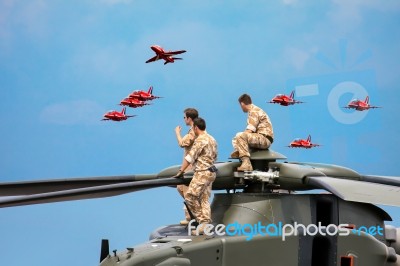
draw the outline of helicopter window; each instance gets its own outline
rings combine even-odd
[[[317,200],[316,205],[316,222],[321,222],[321,225],[326,226],[332,223],[336,222],[332,214],[333,208],[333,204],[330,200],[322,198],[321,198]]]

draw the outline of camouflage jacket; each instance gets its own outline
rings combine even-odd
[[[182,148],[184,148],[184,157],[188,154],[193,144],[195,139],[196,139],[196,136],[192,127],[191,127],[186,135],[182,137],[181,141],[179,142],[179,146]]]
[[[192,164],[194,171],[202,171],[206,170],[214,164],[217,158],[217,143],[214,138],[210,135],[205,132],[199,135],[195,140],[191,149],[188,154],[185,158],[188,162]]]
[[[273,129],[269,116],[267,115],[265,111],[253,104],[252,103],[251,108],[248,112],[247,125],[246,129],[250,130],[253,132],[265,135],[265,136],[269,136],[274,139]]]

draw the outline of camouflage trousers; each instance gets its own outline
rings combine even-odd
[[[179,193],[182,197],[183,198],[185,198],[185,195],[188,189],[188,186],[186,185],[177,185],[177,189]],[[186,208],[186,206],[183,206],[184,211],[186,220],[189,221],[191,220],[191,218]]]
[[[270,147],[271,143],[269,139],[263,135],[256,133],[242,132],[238,132],[234,138],[233,137],[232,143],[234,150],[239,152],[239,157],[250,157],[250,155],[249,148],[264,149],[266,149]]]
[[[212,184],[216,178],[216,174],[209,171],[198,171],[200,172],[195,172],[193,178],[190,183],[187,191],[185,195],[185,200],[189,208],[193,214],[196,218],[199,224],[204,223],[211,223],[211,210],[209,200],[209,198],[211,195]]]

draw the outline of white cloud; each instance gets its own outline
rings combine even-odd
[[[108,79],[124,81],[132,79],[132,69],[134,69],[134,62],[132,58],[136,59],[141,57],[137,52],[132,45],[123,43],[114,43],[107,46],[101,46],[97,44],[88,44],[80,47],[79,49],[71,59],[66,62],[66,72],[73,73],[78,76],[85,77],[95,77],[98,79]],[[146,58],[142,56],[143,64]],[[139,69],[134,73],[143,71]]]
[[[310,53],[308,52],[295,47],[286,47],[284,53],[286,61],[291,65],[297,70],[303,70],[306,63],[309,59],[310,57]]]
[[[9,23],[10,25],[11,11],[15,2],[11,0],[6,0],[4,1],[0,1],[0,43],[1,47],[0,51],[5,49],[7,46],[7,51],[10,47],[11,32],[10,28]]]
[[[0,2],[0,42],[1,48],[9,50],[13,47],[12,43],[15,36],[21,33],[31,38],[39,38],[47,35],[49,25],[47,21],[47,15],[48,8],[47,3],[43,0],[22,1],[20,0],[5,0]]]
[[[90,100],[77,100],[73,101],[53,104],[43,109],[40,115],[40,120],[46,123],[62,125],[91,124],[96,124],[100,121],[105,110],[99,105],[95,102]]]
[[[352,30],[358,27],[363,21],[364,16],[362,15],[363,10],[371,9],[376,10],[383,12],[392,12],[396,10],[400,10],[400,1],[394,0],[383,1],[375,0],[352,0],[348,1],[344,0],[333,0],[334,9],[329,12],[328,11],[328,15],[333,21],[336,25],[340,25],[342,29]]]
[[[48,30],[47,14],[48,8],[47,3],[43,0],[36,0],[34,1],[30,1],[17,10],[16,9],[17,15],[16,19],[18,24],[21,24],[26,31],[30,36],[37,37],[41,37],[47,34]]]

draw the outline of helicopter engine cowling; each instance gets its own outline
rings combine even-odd
[[[397,228],[391,225],[386,225],[385,228],[385,238],[388,246],[394,248],[395,252],[400,255],[400,228]]]

